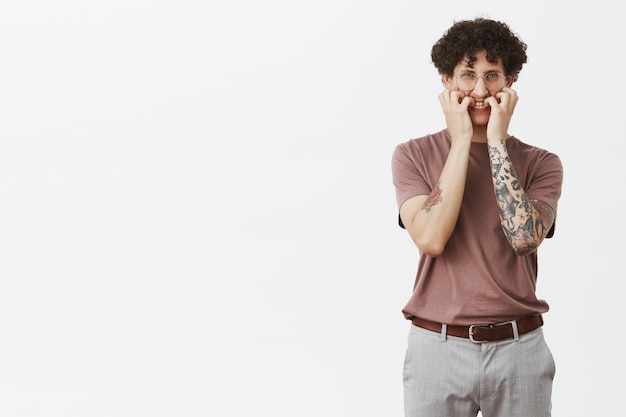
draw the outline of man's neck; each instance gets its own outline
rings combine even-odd
[[[485,143],[487,143],[487,127],[486,125],[482,126],[483,125],[479,126],[474,125],[473,127],[473,131],[472,142]]]

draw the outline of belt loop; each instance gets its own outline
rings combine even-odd
[[[519,333],[517,323],[517,321],[512,321],[511,324],[515,341],[519,341],[520,337],[519,338]]]
[[[441,329],[441,342],[446,342],[447,338],[447,324],[442,324]]]

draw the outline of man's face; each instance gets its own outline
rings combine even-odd
[[[469,96],[473,99],[468,109],[471,120],[474,125],[486,125],[489,119],[491,107],[483,100],[487,97],[493,96],[505,86],[509,87],[513,84],[510,77],[505,77],[504,68],[500,59],[494,64],[486,60],[486,51],[481,51],[476,54],[476,59],[470,67],[467,57],[455,67],[453,76],[443,75],[442,78],[444,85],[448,88],[458,88],[465,96]]]

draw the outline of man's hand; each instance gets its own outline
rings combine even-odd
[[[439,96],[439,98],[445,118],[447,127],[450,133],[453,142],[457,140],[462,140],[471,141],[473,134],[473,126],[469,115],[468,108],[472,103],[473,99],[465,94],[461,91],[455,88],[446,88]]]
[[[489,140],[498,141],[509,137],[508,130],[509,126],[518,98],[516,91],[508,87],[504,87],[501,91],[492,96],[487,97],[485,100],[489,105],[491,109],[490,117],[487,127],[487,139]]]

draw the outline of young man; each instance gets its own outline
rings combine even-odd
[[[507,131],[518,97],[512,86],[526,60],[526,46],[504,23],[481,18],[456,22],[433,47],[431,56],[446,89],[439,96],[447,127],[442,131],[400,144],[394,150],[392,167],[401,227],[405,228],[421,253],[412,296],[403,310],[404,316],[412,322],[404,366],[405,416],[410,417],[455,417],[476,416],[479,409],[484,417],[550,417],[552,383],[555,370],[553,358],[543,338],[542,316],[548,309],[547,302],[536,298],[537,250],[545,237],[552,237],[558,200],[561,194],[562,166],[556,155],[523,142]]]

